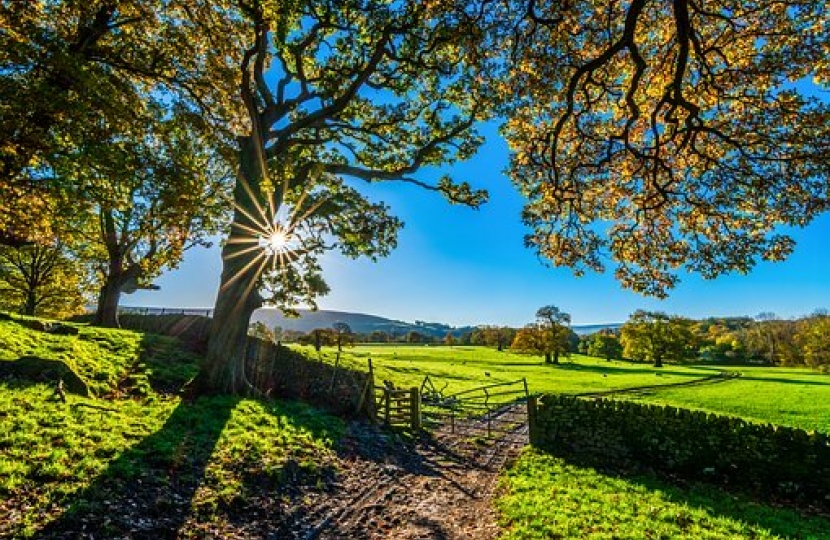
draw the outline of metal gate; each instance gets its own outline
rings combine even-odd
[[[497,439],[523,438],[514,442],[526,442],[526,430],[519,429],[527,423],[527,400],[529,395],[526,379],[491,384],[446,395],[437,387],[428,375],[424,380],[420,389],[422,426],[440,431],[444,431],[471,441],[483,443]]]

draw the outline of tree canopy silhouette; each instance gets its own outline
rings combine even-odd
[[[827,209],[830,144],[829,104],[810,94],[811,85],[828,84],[830,49],[827,5],[811,1],[676,0],[586,1],[531,1],[521,2],[526,14],[516,25],[510,77],[504,82],[509,119],[503,130],[514,152],[509,173],[528,201],[522,217],[532,230],[525,243],[555,265],[572,267],[578,274],[612,265],[621,284],[637,291],[663,297],[676,283],[681,269],[712,278],[729,271],[748,272],[758,259],[781,260],[793,250],[793,240],[779,226],[802,226]]]

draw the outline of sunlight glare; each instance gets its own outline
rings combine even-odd
[[[288,232],[280,229],[276,229],[266,236],[260,237],[259,246],[271,254],[281,254],[291,250],[290,245],[292,238]]]

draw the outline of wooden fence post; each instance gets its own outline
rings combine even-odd
[[[420,393],[417,387],[410,388],[410,425],[414,433],[421,429],[421,420]]]
[[[390,420],[391,398],[391,392],[388,388],[384,388],[384,398],[385,420],[386,425],[390,425]]]

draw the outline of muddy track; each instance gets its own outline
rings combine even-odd
[[[318,511],[299,538],[304,540],[379,539],[489,540],[496,536],[497,528],[491,502],[499,472],[527,441],[527,422],[517,422],[512,429],[493,439],[470,438],[469,433],[481,431],[484,420],[471,419],[458,424],[453,431],[441,427],[432,437],[424,437],[412,444],[386,450],[386,456],[379,456],[380,447],[370,447],[386,436],[366,426],[354,425],[349,436],[358,452],[345,458],[349,462],[342,472],[340,489],[330,495],[325,508]],[[512,406],[496,413],[525,418],[524,404]]]

